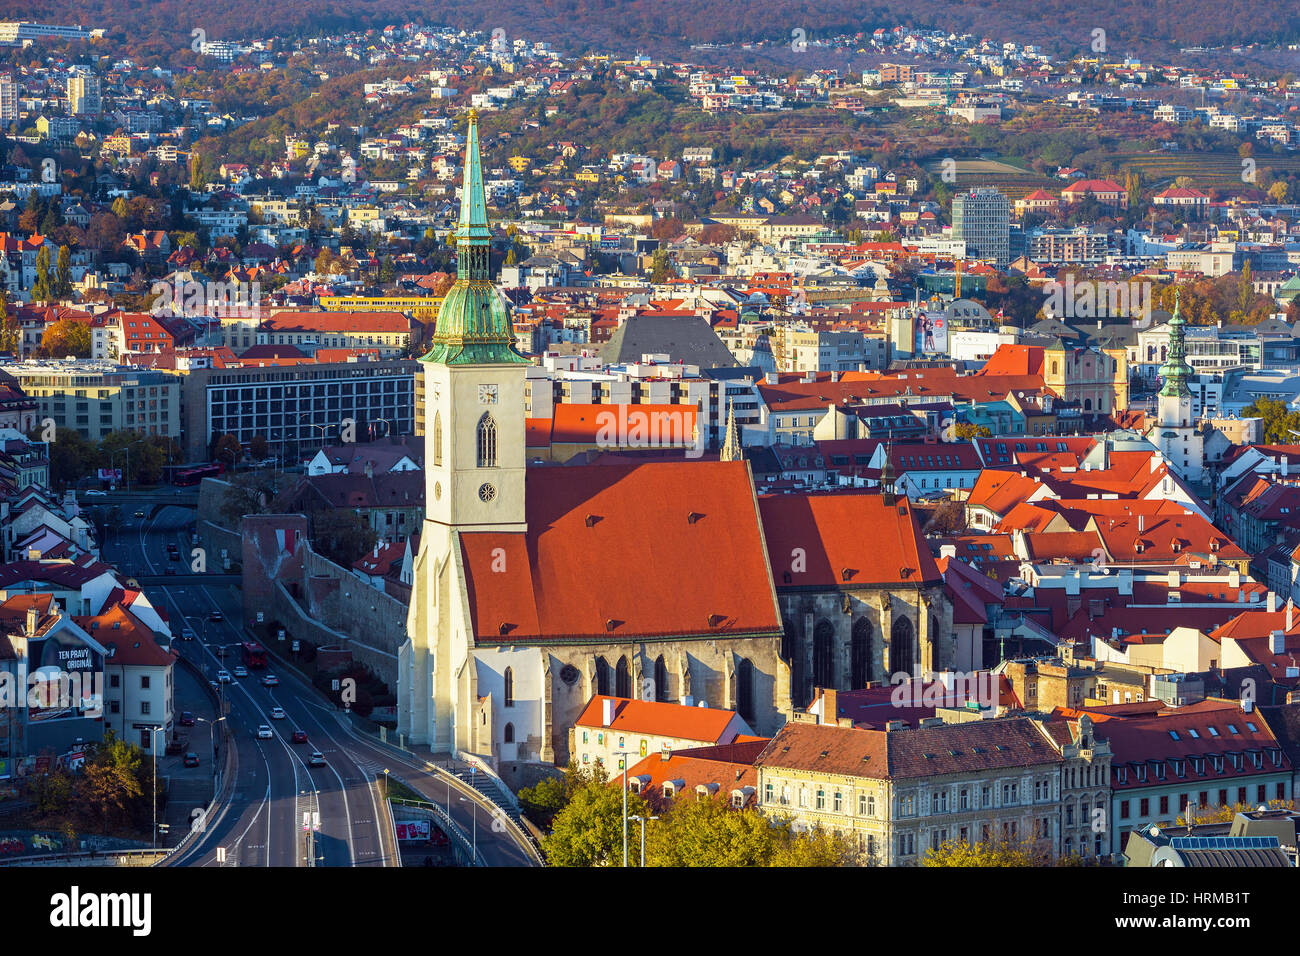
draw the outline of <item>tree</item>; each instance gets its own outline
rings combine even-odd
[[[652,257],[650,281],[656,284],[662,283],[678,275],[670,262],[667,250],[661,248],[655,251]]]
[[[97,458],[96,448],[90,441],[74,429],[57,428],[48,448],[51,482],[56,485],[64,485],[75,482],[93,472]],[[29,437],[34,441],[39,440],[41,434],[38,429],[33,431]]]
[[[142,755],[138,748],[119,739],[113,730],[107,729],[102,742],[95,742],[87,746],[87,756],[77,788],[77,797],[92,819],[97,819],[102,833],[129,822],[137,803],[145,792],[141,779]]]
[[[715,866],[756,867],[770,865],[778,850],[781,834],[764,815],[753,809],[735,810],[720,798],[693,799],[693,795],[685,795],[674,800],[671,806],[651,828],[647,836],[647,864],[651,866]]]
[[[242,446],[235,435],[227,433],[219,436],[213,446],[212,452],[214,459],[222,463],[228,468],[233,468],[236,462],[242,458],[243,454]]]
[[[60,298],[70,296],[73,289],[70,271],[70,251],[68,246],[61,245],[58,252],[56,270],[53,285],[55,295]]]
[[[276,496],[278,487],[275,472],[251,471],[234,476],[230,481],[220,506],[221,514],[228,527],[237,528],[240,519],[244,516],[252,514],[267,513]]]
[[[50,268],[49,244],[43,244],[37,256],[36,265],[36,278],[31,292],[32,300],[41,303],[47,303],[55,298],[54,288]]]
[[[1238,309],[1244,313],[1248,311],[1256,296],[1253,284],[1252,272],[1250,262],[1246,261],[1243,265],[1238,285],[1237,296]]]
[[[268,457],[269,451],[269,445],[267,440],[262,434],[257,434],[250,440],[249,449],[249,454],[254,460],[261,461]]]
[[[351,509],[326,507],[313,512],[311,526],[312,544],[316,551],[337,564],[347,567],[373,547],[378,538],[377,533],[361,515]]]
[[[1260,418],[1263,442],[1267,444],[1293,444],[1296,440],[1296,432],[1300,432],[1300,412],[1290,410],[1283,401],[1262,396],[1241,410],[1241,418]]]
[[[797,832],[787,829],[779,843],[769,865],[777,867],[844,867],[860,865],[871,861],[862,859],[862,855],[848,838],[819,827],[806,832]]]
[[[42,336],[40,349],[46,356],[57,357],[72,356],[83,358],[90,356],[92,347],[92,333],[88,324],[70,319],[61,319],[47,326]]]
[[[17,355],[21,348],[22,334],[21,326],[17,318],[9,314],[7,299],[3,292],[0,292],[0,352]]]
[[[925,867],[1031,867],[1045,861],[1033,854],[1026,844],[1018,844],[1007,841],[972,844],[965,841],[947,840],[937,849],[929,849],[920,864]]]
[[[619,789],[607,785],[599,775],[585,783],[555,817],[552,831],[541,843],[550,865],[568,867],[612,866],[621,864],[623,840],[623,795]],[[627,797],[627,814],[649,816],[649,809],[640,795],[628,792]]]

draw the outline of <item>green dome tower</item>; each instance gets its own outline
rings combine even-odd
[[[468,117],[467,142],[459,224],[454,234],[457,259],[457,278],[440,305],[430,351],[421,358],[422,362],[452,365],[532,364],[516,351],[509,307],[490,279],[489,260],[491,233],[487,220],[485,196],[481,170],[477,111],[471,110]]]

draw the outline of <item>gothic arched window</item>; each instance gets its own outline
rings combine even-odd
[[[514,704],[514,681],[512,668],[507,667],[504,673],[504,707],[512,707]]]
[[[814,686],[825,688],[835,688],[834,649],[834,630],[830,623],[824,620],[817,623],[814,630],[813,647],[813,678]]]
[[[890,651],[890,664],[894,673],[904,673],[911,675],[913,670],[915,655],[914,627],[910,619],[900,616],[894,620],[891,628]]]
[[[514,743],[514,728],[512,723],[507,723],[504,728],[503,737],[503,742],[507,744]]]
[[[631,679],[628,661],[625,656],[620,658],[616,666],[615,692],[615,696],[623,698],[629,698],[632,696],[631,691]]]
[[[610,669],[606,659],[602,656],[597,658],[595,663],[596,681],[596,693],[603,696],[610,696]]]
[[[668,694],[669,690],[668,685],[668,673],[664,657],[661,654],[656,660],[654,666],[655,694],[655,700],[666,703],[669,699]]]
[[[443,462],[443,432],[440,412],[435,412],[435,417],[433,423],[432,435],[433,453],[433,466],[441,466]]]
[[[753,723],[753,703],[754,699],[753,690],[753,668],[749,659],[745,658],[739,661],[736,672],[736,710],[745,721]]]
[[[496,424],[490,413],[485,413],[479,421],[477,431],[477,449],[478,467],[496,467]]]
[[[851,646],[851,677],[850,690],[864,689],[870,681],[872,649],[872,625],[867,618],[859,618],[852,627]]]

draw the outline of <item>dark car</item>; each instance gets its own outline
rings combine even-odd
[[[296,744],[307,743],[308,739],[306,732],[301,730],[295,730],[292,735],[292,743]]]
[[[181,558],[179,551],[169,551],[169,557],[171,561],[179,562]]]
[[[195,726],[195,716],[190,712],[183,712],[180,717],[179,723],[182,726],[190,727]]]
[[[211,621],[218,622],[223,621],[223,613],[219,610],[215,609],[211,611],[209,618]]]
[[[169,566],[164,569],[164,575],[176,576],[177,570],[174,568]]]
[[[200,764],[199,756],[194,752],[188,752],[184,756],[183,761],[184,767],[198,767]]]

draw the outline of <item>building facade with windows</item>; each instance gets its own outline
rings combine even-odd
[[[114,430],[129,430],[144,435],[179,437],[181,425],[180,403],[181,387],[179,379],[164,372],[120,366],[110,362],[90,360],[30,360],[4,366],[4,371],[17,380],[26,394],[37,402],[39,417],[52,419],[57,427],[73,429],[92,441],[98,441]]]
[[[925,719],[913,730],[901,721],[890,722],[887,730],[855,730],[848,718],[849,726],[795,722],[783,727],[756,761],[759,810],[775,819],[789,819],[799,828],[819,827],[851,839],[876,865],[913,866],[947,842],[1011,842],[1053,854],[1060,853],[1061,755],[1026,717],[944,724],[936,718]]]
[[[388,435],[401,436],[413,434],[414,383],[416,364],[413,360],[391,360],[297,364],[290,366],[246,366],[191,369],[184,377],[184,427],[187,461],[205,460],[209,441],[214,434],[233,434],[246,447],[256,435],[265,438],[275,455],[298,455],[340,440],[350,426],[355,442]]]

